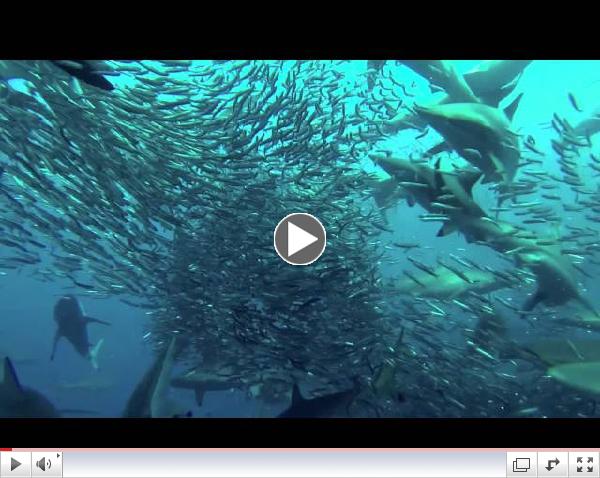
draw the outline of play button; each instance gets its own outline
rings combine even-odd
[[[10,468],[11,472],[13,471],[20,466],[21,466],[22,463],[15,459],[11,457],[11,461]]]
[[[312,215],[305,213],[294,213],[283,218],[278,224],[274,232],[274,246],[277,253],[283,260],[293,265],[308,265],[315,261],[321,256],[325,249],[326,243],[326,233],[324,228],[320,221]]]

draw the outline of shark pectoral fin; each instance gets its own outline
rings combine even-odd
[[[471,171],[473,172],[466,173],[461,176],[461,182],[466,192],[472,197],[472,190],[474,186],[484,174],[480,171]]]
[[[409,194],[406,198],[407,202],[409,206],[410,207],[414,207],[414,206],[416,203],[416,201],[413,195]]]
[[[202,388],[199,387],[195,389],[195,399],[198,406],[202,406],[203,404],[203,400],[205,392]]]
[[[59,332],[60,331],[57,331],[54,336],[52,348],[50,360],[53,361],[54,359],[57,346],[59,340],[61,336]]]
[[[448,150],[452,148],[444,141],[442,141],[442,142],[426,151],[426,154],[432,156]]]
[[[94,347],[90,349],[89,355],[90,357],[90,361],[92,365],[92,366],[96,371],[98,368],[98,355],[104,341],[104,339],[100,339]]]
[[[14,367],[11,361],[8,357],[5,357],[3,367],[3,380],[0,384],[0,387],[2,391],[2,394],[8,398],[16,398],[20,396],[23,391]]]
[[[504,107],[504,112],[509,120],[512,121],[512,120],[521,100],[523,96],[523,93],[520,93],[505,109]]]
[[[489,177],[481,183],[485,183],[498,180],[498,178],[505,183],[509,183],[510,181],[509,177],[504,165],[498,157],[493,154],[489,156],[494,167],[495,173],[490,174],[486,175]]]
[[[540,290],[537,290],[534,294],[525,301],[522,307],[522,311],[528,312],[534,309],[538,304],[546,299],[546,294]]]
[[[452,233],[456,231],[457,227],[456,226],[449,223],[444,223],[437,233],[437,237],[443,237]]]
[[[88,323],[97,323],[105,325],[110,326],[111,324],[105,321],[100,320],[98,319],[86,316],[85,315],[84,320]]]

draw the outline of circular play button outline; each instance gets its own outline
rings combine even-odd
[[[326,231],[320,220],[311,214],[300,212],[289,214],[279,221],[274,230],[273,237],[274,249],[281,259],[289,264],[297,266],[310,265],[321,257],[326,247]],[[298,240],[302,240],[306,241],[306,245],[289,254],[289,242],[288,233],[291,229],[300,236]],[[316,239],[311,242],[311,237]],[[295,218],[295,222],[291,220]]]

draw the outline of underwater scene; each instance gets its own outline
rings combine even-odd
[[[0,60],[0,417],[299,417],[597,417],[600,387],[600,61],[516,60],[274,60],[105,60]],[[292,213],[307,213],[319,219],[326,232],[326,247],[317,259],[303,266],[283,259],[276,250],[275,226]]]

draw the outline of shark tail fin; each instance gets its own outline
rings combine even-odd
[[[92,366],[95,370],[98,370],[98,355],[104,341],[104,339],[100,339],[95,346],[90,349],[90,359]]]
[[[0,389],[1,387],[4,394],[10,397],[17,397],[22,393],[22,388],[17,375],[14,367],[9,357],[5,357],[3,362],[3,380],[0,384]]]

